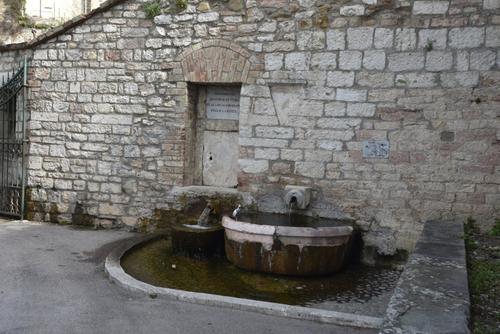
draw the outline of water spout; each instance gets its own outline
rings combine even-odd
[[[212,210],[212,207],[210,203],[208,203],[204,210],[202,212],[198,219],[197,224],[198,226],[203,227],[208,227],[209,223],[209,217]]]
[[[241,213],[241,205],[237,205],[239,206],[232,212],[232,216],[237,222],[238,218],[238,217]]]
[[[310,204],[311,192],[310,188],[298,186],[285,186],[284,201],[291,209],[292,205],[294,208],[304,210]]]

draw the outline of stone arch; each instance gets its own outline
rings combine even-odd
[[[257,59],[246,50],[240,46],[225,40],[208,40],[189,47],[178,56],[178,60],[181,65],[185,81],[196,83],[250,83],[254,82],[260,68]]]

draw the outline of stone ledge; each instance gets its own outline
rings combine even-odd
[[[459,220],[448,220],[446,221],[430,221],[425,224],[424,229],[414,251],[410,257],[397,285],[388,307],[384,324],[380,333],[386,334],[399,333],[469,333],[468,323],[469,321],[470,305],[463,233],[463,222]]]

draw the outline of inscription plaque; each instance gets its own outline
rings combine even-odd
[[[388,158],[389,156],[389,148],[390,148],[388,140],[367,140],[363,141],[363,158]]]
[[[213,86],[207,88],[206,109],[208,119],[229,120],[239,120],[240,96],[240,87],[221,87]]]

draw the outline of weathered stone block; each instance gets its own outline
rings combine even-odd
[[[65,157],[66,153],[66,150],[64,145],[50,145],[50,148],[49,155],[53,157]]]
[[[268,71],[277,70],[281,70],[283,66],[283,63],[284,55],[280,53],[274,53],[272,54],[266,54],[265,57],[265,69]]]
[[[373,117],[375,114],[376,106],[375,104],[367,103],[349,103],[347,106],[347,116],[356,117]]]
[[[308,177],[315,178],[323,178],[325,173],[325,168],[324,163],[316,162],[318,163],[310,162],[296,162],[295,165],[295,172],[296,174]]]
[[[413,10],[412,11],[414,15],[438,14],[444,14],[448,11],[449,5],[449,1],[430,1],[426,0],[428,1],[415,1],[413,6]]]
[[[322,52],[324,53],[316,53],[312,55],[311,62],[311,68],[314,69],[325,70],[329,70],[336,69],[337,65],[336,56],[334,53]]]
[[[354,83],[354,79],[355,75],[354,72],[350,71],[331,71],[333,72],[328,72],[327,79],[327,86],[332,87],[352,87]]]
[[[449,31],[449,47],[457,49],[474,48],[483,45],[484,41],[485,32],[484,28],[470,27],[466,27],[464,28],[454,28]]]
[[[447,33],[448,33],[447,29],[420,29],[419,32],[419,42],[418,47],[421,49],[425,49],[429,51],[440,49],[445,49],[447,45]]]
[[[274,103],[273,103],[272,99],[264,98],[257,98],[256,100],[255,98],[253,112],[257,114],[260,114],[275,115]]]
[[[445,73],[441,74],[441,82],[444,87],[458,87],[456,86],[465,87],[472,87],[478,84],[479,80],[479,72],[459,72],[457,73]]]
[[[386,28],[376,28],[374,34],[374,46],[379,49],[382,48],[392,48],[393,46],[394,31],[392,29]]]
[[[118,204],[106,203],[100,203],[99,206],[99,213],[100,215],[109,216],[120,216],[124,214],[125,214],[125,212],[122,205]]]
[[[239,164],[240,170],[244,171],[243,172],[252,174],[261,173],[267,172],[269,168],[269,162],[266,160],[241,159],[240,159],[238,160]]]
[[[256,85],[249,85],[247,84],[242,86],[241,94],[242,96],[255,97],[271,97],[271,95],[270,90],[268,86]]]
[[[492,10],[500,8],[500,0],[484,0],[483,4],[483,8],[486,9]]]
[[[284,139],[288,139],[293,138],[294,134],[294,129],[292,128],[278,127],[273,127],[257,126],[255,129],[256,136],[258,137],[273,138]]]
[[[297,48],[300,50],[320,50],[325,48],[325,33],[322,31],[300,31],[297,36]]]
[[[362,53],[359,51],[340,51],[339,54],[339,68],[343,70],[357,70],[361,68],[362,57]]]
[[[468,71],[469,69],[469,52],[467,51],[458,51],[456,55],[456,70],[459,71]]]
[[[310,86],[306,91],[306,98],[312,100],[335,100],[335,91],[333,88],[329,88],[320,86]],[[318,111],[321,115],[322,111],[322,105],[316,102],[312,108],[308,108],[308,105],[312,102],[305,102],[302,106],[306,110],[310,109],[312,111]],[[307,112],[308,116],[311,113]]]
[[[343,147],[343,143],[340,141],[319,141],[318,144],[318,148],[325,150],[336,151],[342,151]]]
[[[495,64],[496,59],[497,55],[496,52],[489,50],[474,51],[476,50],[470,52],[470,70],[490,70]]]
[[[346,113],[346,103],[342,102],[331,102],[325,104],[325,116],[336,117],[340,116],[344,116]]]
[[[91,119],[92,124],[93,123],[102,124],[111,124],[124,125],[128,125],[132,124],[132,116],[126,115],[93,115]]]
[[[318,128],[341,129],[348,129],[359,128],[361,123],[361,119],[343,118],[319,118],[317,121],[317,126]],[[306,160],[308,160],[307,157],[307,152],[306,155]]]
[[[340,29],[334,29],[332,30],[328,30],[326,34],[327,48],[329,50],[344,50],[345,48],[346,41],[345,40],[345,31]]]
[[[280,155],[280,151],[278,149],[270,148],[256,148],[254,153],[256,159],[272,160],[276,160],[279,159]]]
[[[366,101],[367,97],[367,92],[366,90],[356,89],[339,89],[341,88],[337,89],[337,100],[342,101],[349,101],[358,102]]]
[[[352,5],[350,6],[342,6],[340,9],[340,15],[343,16],[363,16],[365,13],[365,6],[361,5]]]
[[[357,77],[357,83],[361,86],[366,86],[370,88],[377,88],[392,87],[394,84],[394,74],[389,72],[377,72],[373,73],[367,72],[360,72]]]
[[[499,47],[500,45],[500,26],[492,26],[486,28],[486,46],[489,47]]]
[[[364,50],[371,48],[373,44],[374,29],[369,27],[364,28],[351,28],[347,29],[347,41],[348,49],[353,50],[359,49]]]
[[[310,55],[309,53],[301,52],[294,52],[286,54],[285,59],[285,68],[289,70],[294,70],[296,71],[305,70],[309,69],[310,59]]]
[[[284,160],[299,161],[303,160],[303,151],[298,149],[282,149],[281,152],[281,159]]]
[[[396,77],[396,86],[405,86],[413,88],[425,88],[434,87],[437,85],[439,77],[438,74],[432,73],[407,73],[403,74],[398,74]]]
[[[402,28],[400,29],[396,29],[395,34],[395,46],[396,50],[401,51],[410,51],[415,49],[417,44],[417,36],[414,28]]]
[[[426,63],[425,68],[429,71],[439,71],[448,70],[452,68],[453,64],[453,55],[451,52],[439,51],[432,51],[427,53],[426,59]]]
[[[310,161],[317,162],[331,162],[332,158],[332,153],[331,151],[321,150],[311,150],[313,151],[307,150],[309,151],[305,151],[305,161],[310,162]]]
[[[423,53],[417,52],[411,53],[398,53],[392,54],[388,56],[389,69],[394,71],[398,71],[419,70],[424,68],[424,62],[425,58]]]
[[[209,12],[205,13],[202,13],[198,14],[197,19],[197,21],[202,23],[207,22],[211,22],[218,21],[219,19],[219,13],[215,12]]]
[[[386,59],[385,52],[381,50],[369,50],[364,52],[363,65],[364,68],[371,70],[383,70],[385,67],[386,63]]]

